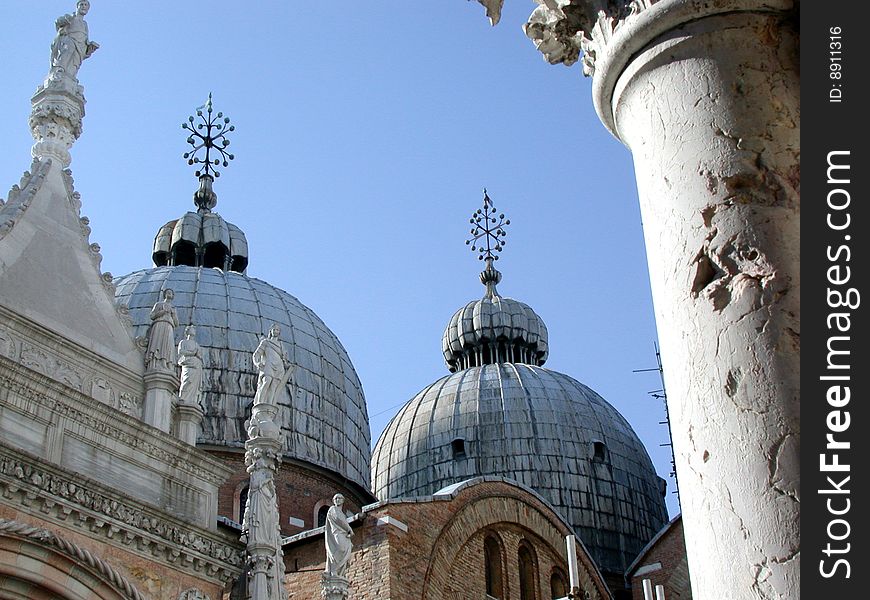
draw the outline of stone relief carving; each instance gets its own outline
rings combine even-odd
[[[11,478],[12,482],[0,478],[0,492],[5,498],[18,501],[25,506],[33,506],[45,513],[55,512],[56,519],[67,520],[75,511],[78,516],[72,521],[133,548],[152,548],[161,552],[165,560],[171,563],[181,562],[199,571],[209,571],[212,577],[223,570],[226,577],[235,576],[228,568],[239,570],[243,563],[242,553],[231,546],[216,540],[206,538],[193,531],[178,526],[144,512],[141,507],[129,505],[118,499],[104,495],[66,477],[42,469],[30,463],[3,455],[0,459],[0,474]],[[175,547],[157,545],[154,536]],[[58,503],[58,499],[73,504],[79,508]],[[35,490],[22,489],[21,484],[32,486]],[[203,556],[216,562],[207,563],[203,561]],[[101,517],[95,517],[86,511],[98,513]]]
[[[535,0],[539,5],[532,13],[524,27],[524,31],[549,63],[571,66],[583,55],[582,62],[584,75],[594,76],[596,56],[609,42],[613,34],[628,21],[657,2],[659,0]]]
[[[83,376],[73,367],[50,355],[43,350],[29,344],[23,344],[21,349],[20,362],[23,365],[79,391],[83,390]]]
[[[9,333],[2,329],[0,329],[0,355],[1,355],[14,360],[16,357],[16,346],[13,338]]]
[[[102,378],[95,378],[91,387],[91,394],[93,398],[101,402],[110,406],[115,406],[114,401],[114,392],[109,382]]]
[[[196,588],[191,588],[184,591],[178,596],[178,600],[210,600],[209,596],[200,590]]]
[[[142,399],[128,392],[124,392],[119,396],[117,409],[122,413],[136,418],[141,418],[142,412]]]
[[[61,416],[66,417],[83,424],[99,434],[118,441],[183,472],[194,474],[215,485],[222,485],[223,478],[198,469],[189,462],[188,458],[163,447],[152,444],[125,430],[115,427],[104,419],[87,411],[87,408],[80,410],[63,398],[53,395],[42,394],[20,381],[6,376],[0,376],[0,385],[21,398],[37,402]],[[132,394],[128,394],[137,407],[141,410],[142,398]],[[88,398],[82,394],[82,399]]]

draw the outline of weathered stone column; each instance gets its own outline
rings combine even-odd
[[[286,392],[285,388],[290,372],[283,344],[279,339],[280,327],[273,324],[268,337],[262,338],[253,355],[253,362],[258,371],[257,391],[250,420],[246,422],[247,434],[245,460],[250,479],[247,501],[244,512],[242,541],[246,542],[246,551],[248,563],[247,600],[283,600],[287,597],[284,587],[284,565],[278,501],[274,479],[281,457],[282,442],[280,429],[276,423],[278,408],[276,397]]]
[[[551,62],[574,63],[582,49],[584,72],[593,75],[594,104],[602,121],[633,152],[658,328],[663,356],[694,598],[799,598],[799,125],[800,119],[797,21],[792,3],[784,0],[663,0],[605,1],[583,0],[540,0],[525,30]]]

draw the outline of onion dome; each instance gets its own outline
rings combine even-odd
[[[489,262],[486,269],[481,273],[481,280],[487,288],[483,298],[468,303],[454,314],[444,332],[442,339],[442,351],[449,370],[453,372],[474,366],[504,362],[528,364],[542,366],[548,357],[548,338],[547,329],[542,319],[525,303],[509,298],[503,298],[497,293],[496,285],[501,279],[501,275]]]
[[[238,227],[224,220],[218,213],[202,209],[197,212],[188,212],[180,218],[170,221],[161,227],[155,238],[152,255],[153,263],[158,266],[200,266],[244,273],[248,263],[248,247],[245,235]]]
[[[442,350],[451,374],[424,388],[389,422],[373,450],[372,489],[379,499],[430,495],[447,486],[478,476],[497,476],[513,479],[535,490],[555,507],[573,528],[602,570],[618,577],[667,520],[663,480],[658,477],[643,444],[623,416],[596,392],[569,376],[542,367],[548,353],[547,330],[541,318],[526,304],[499,296],[496,287],[501,277],[493,265],[504,243],[504,216],[497,214],[486,194],[483,208],[472,217],[472,250],[480,244],[480,259],[488,263],[480,278],[487,290],[483,298],[469,303],[454,314],[443,336]]]

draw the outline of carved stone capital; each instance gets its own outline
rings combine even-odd
[[[594,76],[593,97],[597,111],[604,124],[615,134],[610,103],[618,79],[633,58],[658,37],[681,26],[704,18],[743,12],[764,13],[784,13],[794,10],[794,0],[722,0],[718,2],[708,2],[704,0],[534,0],[540,5],[533,11],[523,30],[551,64],[562,64],[569,66],[580,60],[585,75]]]
[[[349,593],[349,581],[343,577],[331,575],[324,573],[321,577],[321,597],[325,600],[347,600]]]
[[[32,135],[35,141],[32,151],[33,158],[57,158],[65,169],[71,162],[69,150],[82,132],[82,122],[85,112],[85,100],[80,90],[67,86],[50,84],[39,88],[32,98],[32,110],[29,120]]]

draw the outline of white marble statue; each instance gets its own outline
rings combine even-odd
[[[146,369],[156,371],[175,372],[177,361],[176,357],[175,336],[174,332],[179,323],[176,311],[172,304],[175,292],[171,289],[165,289],[163,293],[163,299],[154,304],[150,314],[151,324],[148,335],[148,342],[146,354]]]
[[[286,384],[291,372],[290,363],[283,345],[279,338],[281,330],[279,324],[273,324],[270,329],[268,337],[262,338],[253,355],[253,362],[258,371],[258,379],[256,392],[254,400],[254,406],[261,404],[275,404],[278,393]]]
[[[182,403],[195,406],[199,404],[203,378],[203,365],[201,348],[196,340],[196,327],[191,325],[185,328],[185,338],[180,341],[177,348],[178,364],[181,368],[181,375],[179,393],[179,397]]]
[[[270,547],[275,546],[279,537],[279,518],[273,474],[267,458],[261,450],[254,449],[248,459],[249,464],[247,470],[250,475],[248,495],[243,517],[243,529],[245,533],[247,545]]]
[[[92,54],[100,45],[88,39],[88,26],[84,19],[90,8],[89,0],[78,0],[75,13],[61,16],[56,21],[57,34],[51,46],[51,75],[63,74],[73,79],[77,79],[77,74],[82,62]]]
[[[351,554],[352,546],[351,538],[354,534],[343,510],[344,496],[337,493],[333,498],[333,505],[327,513],[325,528],[326,564],[325,571],[329,576],[345,577],[348,562]]]

